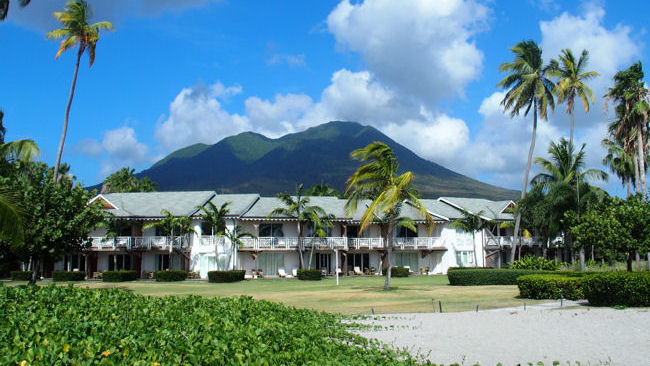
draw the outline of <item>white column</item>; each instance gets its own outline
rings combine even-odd
[[[201,227],[201,220],[192,220],[192,227],[195,231],[190,236],[190,256],[189,271],[196,272],[200,272],[200,257],[199,248],[201,245],[201,238],[202,234]]]
[[[230,249],[227,250],[231,250],[233,251],[230,255],[230,261],[229,266],[232,270],[236,269],[236,267],[238,259],[238,251],[236,246],[233,250],[232,244],[230,240],[226,238],[224,238],[226,246]],[[235,221],[231,219],[232,220],[226,220],[226,230],[230,231],[231,233],[234,229],[235,225]]]

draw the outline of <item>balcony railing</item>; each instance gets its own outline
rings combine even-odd
[[[189,247],[189,243],[187,239],[182,237],[178,237],[173,240],[169,237],[165,236],[146,236],[142,237],[118,237],[114,238],[98,237],[94,237],[90,238],[91,246],[91,250],[129,250],[136,249],[159,250],[169,250],[170,248],[185,249]]]
[[[493,237],[488,237],[486,242],[488,246],[512,246],[514,240],[514,236],[495,236]],[[520,237],[521,243],[522,245],[531,246],[540,245],[543,243],[536,237],[529,237],[531,238]]]
[[[358,238],[336,237],[315,238],[307,237],[300,240],[303,249],[309,249],[313,246],[318,250],[349,250],[372,249],[379,249],[384,248],[384,239],[379,237],[369,238]],[[261,237],[257,238],[242,238],[242,249],[249,250],[294,250],[298,248],[299,241],[297,237]],[[394,243],[394,248],[398,250],[419,249],[437,249],[444,248],[442,240],[438,237],[421,237],[417,238],[395,238]]]

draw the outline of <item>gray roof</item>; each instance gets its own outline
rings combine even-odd
[[[223,203],[230,202],[228,206],[229,212],[229,216],[240,216],[249,210],[251,207],[260,197],[258,194],[216,194],[210,201],[219,209]]]
[[[461,211],[447,204],[434,199],[420,199],[422,203],[432,215],[453,220],[457,218],[462,217]]]
[[[105,210],[119,217],[140,217],[147,218],[164,217],[160,212],[164,209],[169,211],[176,216],[187,216],[196,211],[195,207],[205,204],[211,198],[215,195],[215,191],[190,191],[186,192],[149,192],[127,193],[111,193],[100,195],[117,209]]]
[[[279,207],[285,207],[281,200],[276,197],[260,197],[254,205],[241,217],[245,219],[266,218],[270,212]],[[313,206],[318,206],[324,209],[327,214],[332,214],[338,219],[349,217],[345,214],[344,205],[346,201],[335,197],[317,196],[310,196],[308,205]],[[272,218],[279,219],[288,219],[288,216],[280,215],[273,215]]]
[[[477,198],[447,197],[440,197],[439,200],[446,204],[460,207],[472,213],[477,213],[481,211],[484,211],[483,215],[488,218],[494,220],[512,220],[513,216],[511,213],[503,212],[506,207],[513,202],[512,200],[493,201],[485,199]]]

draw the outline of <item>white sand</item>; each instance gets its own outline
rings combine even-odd
[[[650,310],[646,308],[618,310],[607,308],[577,308],[553,310],[530,307],[525,312],[522,308],[480,312],[400,314],[377,316],[367,323],[381,326],[383,330],[366,330],[359,332],[363,336],[375,339],[398,348],[407,348],[413,354],[422,354],[433,362],[447,364],[457,362],[464,365],[472,365],[477,362],[484,366],[490,366],[502,362],[503,366],[542,362],[547,366],[557,359],[565,366],[569,360],[573,366],[577,360],[582,365],[633,365],[650,366]]]

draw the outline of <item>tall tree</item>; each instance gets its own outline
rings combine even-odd
[[[224,234],[225,237],[230,241],[231,245],[231,258],[235,252],[236,248],[242,246],[243,244],[242,238],[246,237],[255,238],[257,237],[253,234],[248,232],[243,232],[241,225],[237,224],[230,230],[226,228]],[[233,270],[236,264],[233,262]]]
[[[229,213],[230,211],[228,207],[231,203],[230,201],[224,203],[219,207],[209,201],[205,206],[197,206],[197,209],[202,212],[199,216],[203,222],[207,224],[210,227],[212,236],[220,237],[224,235],[226,230],[226,223],[225,218]],[[218,242],[215,242],[215,250],[216,262],[218,266]]]
[[[589,51],[583,50],[580,58],[576,61],[575,57],[570,49],[563,49],[559,58],[559,62],[551,59],[549,75],[559,78],[557,85],[556,92],[559,103],[566,103],[566,112],[570,114],[571,119],[570,130],[570,137],[569,142],[573,145],[574,137],[574,106],[575,98],[578,97],[583,104],[585,113],[589,112],[590,102],[594,103],[594,98],[592,90],[584,83],[600,74],[595,71],[586,71],[589,58]]]
[[[635,175],[634,153],[631,154],[626,151],[625,141],[623,139],[611,137],[603,139],[601,145],[606,148],[607,153],[603,160],[603,164],[609,167],[610,171],[616,175],[620,179],[622,184],[626,186],[627,193],[627,197],[631,197],[631,185],[636,186]],[[650,156],[649,158],[646,153],[646,157],[650,162]]]
[[[169,210],[164,209],[160,212],[164,217],[159,221],[147,224],[143,226],[143,229],[155,228],[159,228],[165,236],[169,237],[169,253],[173,253],[174,243],[180,239],[187,238],[187,235],[195,232],[191,225],[190,217],[184,216],[175,217]],[[171,261],[171,255],[170,258],[170,267],[172,266]],[[180,242],[179,244],[179,250],[180,248]]]
[[[407,220],[400,219],[400,210],[404,204],[413,207],[425,221],[430,232],[434,225],[433,219],[422,203],[420,202],[412,185],[413,173],[408,171],[398,175],[399,164],[391,148],[381,142],[373,142],[365,147],[351,152],[351,158],[367,163],[357,169],[347,180],[347,188],[345,193],[349,194],[345,206],[348,214],[354,213],[361,202],[365,200],[371,201],[361,218],[360,234],[367,229],[372,223],[383,220],[387,223],[387,229],[385,234],[387,267],[386,280],[384,286],[385,292],[390,289],[392,262],[393,239],[396,222],[415,231],[415,226]]]
[[[322,217],[315,215],[311,216],[308,224],[311,230],[311,238],[323,238],[327,236],[327,229],[333,226],[332,220],[334,220],[336,216],[329,214]],[[314,252],[316,245],[314,241],[312,241],[310,250],[310,254],[309,258],[308,267],[310,270],[312,267],[312,260]]]
[[[310,201],[309,197],[304,196],[304,184],[299,184],[296,189],[295,195],[293,196],[288,193],[281,193],[277,195],[278,199],[282,202],[283,206],[273,209],[268,216],[277,215],[283,215],[295,218],[297,222],[298,238],[298,243],[297,248],[299,259],[299,268],[304,269],[304,261],[302,249],[302,237],[304,236],[305,226],[308,222],[320,220],[320,217],[327,215],[324,209],[315,205],[309,205]]]
[[[76,61],[68,101],[66,106],[62,133],[58,148],[53,177],[54,181],[58,181],[59,169],[68,126],[69,114],[75,90],[78,72],[81,57],[86,51],[88,54],[90,68],[94,62],[96,46],[99,39],[99,32],[103,30],[113,30],[113,26],[110,22],[104,21],[92,24],[88,24],[92,14],[92,10],[85,0],[71,0],[66,3],[63,12],[54,12],[54,17],[60,22],[63,27],[49,32],[46,37],[49,39],[54,40],[63,38],[60,44],[56,57],[57,58],[64,52],[78,45]]]
[[[108,176],[104,181],[102,185],[101,193],[133,192],[153,192],[157,191],[157,184],[146,177],[139,179],[134,175],[135,169],[125,167]]]
[[[315,184],[304,193],[308,196],[331,196],[341,198],[341,194],[338,191],[327,184],[322,183],[320,184]]]
[[[551,206],[561,214],[553,215],[561,221],[563,213],[568,210],[576,211],[578,215],[585,210],[586,205],[593,196],[595,189],[588,184],[589,181],[606,181],[608,177],[607,173],[599,169],[584,169],[585,161],[584,143],[578,151],[574,151],[574,145],[562,137],[559,142],[551,142],[548,151],[550,159],[538,157],[534,161],[543,171],[531,179],[531,184],[545,188],[549,192],[562,194],[549,195],[549,199],[553,199],[555,203]],[[585,270],[585,246],[579,245],[581,270]],[[564,228],[566,233],[571,234]]]
[[[647,141],[650,106],[649,92],[643,80],[644,76],[641,62],[637,62],[625,70],[617,72],[614,77],[615,86],[609,89],[606,98],[616,103],[616,112],[618,119],[613,122],[614,127],[613,136],[625,140],[629,152],[632,145],[636,148],[635,178],[637,193],[646,194],[645,174],[647,162],[646,158],[648,149]]]
[[[455,219],[450,225],[450,227],[459,229],[468,233],[472,233],[472,241],[474,257],[474,261],[475,265],[478,265],[476,250],[475,238],[475,234],[477,231],[481,231],[490,227],[494,222],[483,218],[486,213],[482,210],[476,213],[472,213],[461,208],[462,218]],[[485,266],[485,260],[483,265]]]
[[[525,117],[532,109],[533,113],[533,120],[531,141],[524,176],[521,195],[522,200],[526,195],[529,175],[535,144],[538,114],[543,120],[547,119],[549,106],[552,111],[555,106],[553,94],[556,85],[546,76],[550,68],[543,64],[541,48],[532,40],[520,42],[510,49],[516,58],[511,62],[502,63],[499,68],[500,72],[510,73],[496,85],[508,89],[501,103],[512,117],[519,115],[523,109]],[[521,222],[521,211],[518,211],[515,222],[514,242],[511,249],[510,262],[514,261],[519,238],[519,230]]]

